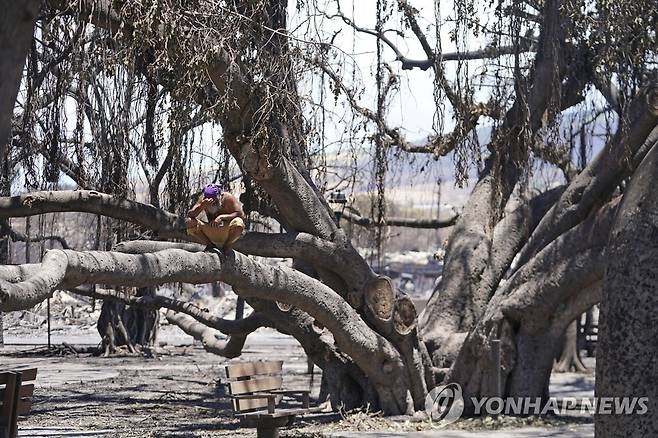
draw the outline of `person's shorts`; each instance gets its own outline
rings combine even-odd
[[[242,231],[244,231],[245,225],[243,219],[238,217],[231,220],[230,224],[217,228],[207,224],[201,224],[194,228],[188,228],[187,230],[188,234],[202,237],[201,234],[209,240],[217,247],[221,248],[227,244],[231,244],[238,240],[241,236]],[[229,236],[233,236],[232,237],[229,242]],[[235,232],[239,229],[240,233]]]

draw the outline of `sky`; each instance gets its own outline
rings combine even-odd
[[[327,42],[336,34],[333,43],[339,56],[331,62],[349,82],[354,71],[355,87],[363,90],[358,99],[365,107],[375,108],[376,90],[374,83],[374,72],[376,68],[376,40],[374,36],[358,33],[337,18],[329,18],[336,10],[336,0],[306,0],[306,6],[297,11],[292,1],[290,5],[289,29],[293,29],[294,44],[304,46],[309,40]],[[420,144],[431,134],[436,112],[434,97],[434,76],[431,70],[402,70],[391,49],[383,44],[383,59],[391,64],[400,78],[400,87],[387,107],[387,119],[389,126],[402,128],[408,140]],[[422,186],[423,190],[436,191],[437,179],[445,182],[442,191],[455,189],[453,178],[454,168],[451,157],[440,158],[437,162],[421,154],[393,164],[389,172],[393,184]],[[328,120],[324,133],[328,162],[341,163],[349,162],[343,143],[343,131],[352,118],[343,97],[334,102],[328,83],[324,83],[324,106]],[[437,12],[431,0],[410,0],[411,4],[420,10],[419,21],[429,40],[434,44],[436,13],[439,15],[442,52],[452,52],[457,49],[449,35],[454,17],[452,1],[442,1]],[[340,0],[341,10],[361,27],[374,28],[376,20],[376,1]],[[209,168],[213,166],[212,161],[204,158],[203,153],[217,150],[215,145],[221,136],[221,129],[207,125],[198,130],[197,134],[201,140],[200,150],[192,157],[192,168]],[[416,38],[408,31],[405,39],[392,32],[386,32],[404,55],[413,59],[424,59],[425,55]],[[364,176],[370,170],[367,158],[371,148],[369,141],[350,151],[363,170]],[[309,97],[317,102],[320,96],[318,77],[314,76],[312,82],[308,80],[300,85],[301,97]],[[469,38],[462,48],[469,50],[481,49],[488,43],[483,35]],[[70,131],[75,131],[75,108],[70,100],[66,104],[67,126]],[[387,29],[402,30],[399,13],[393,13],[386,25]],[[482,71],[486,64],[482,61],[471,61],[465,64],[471,74]],[[455,78],[457,62],[445,62],[446,75],[450,81]],[[480,14],[481,23],[486,26],[495,18],[490,10],[483,9]],[[448,110],[444,120],[444,132],[450,131],[454,124]],[[484,89],[475,95],[476,100],[485,101],[488,90]],[[141,172],[136,165],[132,172],[143,179]],[[85,136],[91,139],[88,125]],[[475,177],[475,169],[471,169],[470,176]],[[62,183],[71,183],[64,177]],[[357,190],[365,190],[362,184]],[[486,131],[486,124],[481,130]]]

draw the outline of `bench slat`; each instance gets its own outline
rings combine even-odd
[[[282,378],[280,377],[266,377],[262,378],[245,380],[230,382],[228,383],[229,387],[229,393],[232,395],[236,395],[255,392],[264,392],[282,388]]]
[[[31,397],[33,394],[34,388],[34,384],[31,384],[27,385],[22,385],[19,391],[19,397]],[[0,399],[4,399],[6,390],[4,389],[0,389]]]
[[[283,361],[259,361],[257,362],[246,362],[233,364],[225,366],[227,378],[232,379],[242,377],[266,374],[280,374],[282,369]]]
[[[17,415],[27,415],[31,409],[32,405],[32,399],[28,398],[22,398],[18,404],[17,409],[16,407],[17,413]],[[0,403],[0,409],[3,405],[3,403],[1,400]]]
[[[267,408],[268,406],[268,400],[265,396],[260,398],[248,399],[232,399],[233,407],[234,411],[237,412],[248,411],[256,409]],[[275,400],[275,405],[277,400]]]
[[[266,398],[261,398],[259,399],[240,400],[234,399],[232,401],[234,412],[238,412],[256,409],[265,408],[267,407],[268,403]]]
[[[0,371],[0,384],[6,384],[9,378],[9,374],[8,371],[21,373],[21,379],[23,382],[35,380],[37,373],[37,368],[26,368],[22,369],[13,369],[6,371]]]
[[[236,415],[237,418],[242,419],[248,418],[253,419],[275,418],[294,415],[304,415],[302,414],[321,412],[321,408],[311,408],[307,409],[303,408],[293,408],[289,409],[277,409],[275,413],[270,413],[266,411],[259,411],[248,413],[241,413]]]

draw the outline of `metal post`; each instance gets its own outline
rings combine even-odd
[[[4,345],[4,336],[3,317],[4,315],[1,311],[0,313],[0,347],[3,347]]]
[[[50,298],[48,298],[47,301],[47,335],[48,349],[50,352],[51,348],[51,317],[50,302]]]
[[[493,339],[490,341],[491,349],[491,357],[492,369],[491,380],[493,392],[493,397],[502,397],[501,372],[500,339]]]

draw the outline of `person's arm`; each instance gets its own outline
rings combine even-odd
[[[188,211],[187,216],[191,218],[196,218],[204,209],[207,202],[205,198],[204,198],[202,199],[201,199]]]
[[[222,214],[218,215],[214,221],[217,223],[229,222],[238,217],[244,218],[244,213],[241,206],[240,202],[232,195],[226,192],[225,196]]]
[[[242,217],[238,212],[234,212],[232,213],[228,213],[219,215],[215,220],[215,222],[229,222],[235,218],[238,217]]]

